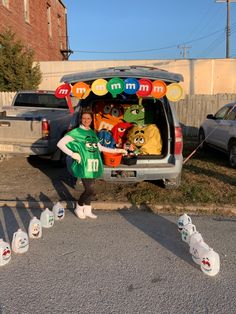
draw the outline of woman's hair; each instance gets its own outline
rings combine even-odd
[[[82,109],[81,113],[81,117],[82,119],[82,115],[84,114],[88,114],[92,117],[90,118],[93,118],[93,113],[90,107],[86,107]]]

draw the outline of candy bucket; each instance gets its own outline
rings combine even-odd
[[[123,154],[117,153],[113,153],[103,152],[103,160],[105,165],[112,167],[116,167],[121,163],[122,155]]]
[[[127,155],[128,156],[123,156],[122,161],[123,164],[128,165],[135,165],[137,162],[137,156]]]

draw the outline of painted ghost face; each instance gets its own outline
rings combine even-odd
[[[58,202],[53,206],[52,210],[54,217],[55,220],[60,220],[64,218],[65,214],[65,210],[63,206],[60,202]]]
[[[191,224],[186,224],[188,225],[184,225],[182,230],[181,233],[181,237],[183,241],[189,244],[191,235],[192,235],[196,232],[196,228],[195,225]]]
[[[99,141],[102,146],[107,147],[114,148],[115,146],[115,141],[111,132],[104,129],[103,129],[99,131],[97,135],[99,139]]]
[[[199,265],[201,264],[201,256],[205,251],[209,251],[209,247],[205,242],[201,241],[196,241],[192,243],[191,242],[190,249],[190,253],[194,262]]]
[[[41,238],[42,234],[42,228],[40,220],[35,217],[33,217],[30,222],[28,229],[28,234],[30,238]]]
[[[49,215],[48,222],[50,226],[53,226],[54,222],[54,216],[53,215]]]
[[[40,229],[40,225],[38,223],[34,223],[32,227],[32,236],[34,237],[38,237],[40,233],[41,227]]]
[[[29,241],[27,233],[19,229],[18,231],[13,234],[12,248],[14,252],[19,253],[23,253],[27,251],[29,247]]]
[[[28,239],[25,237],[21,237],[23,238],[19,238],[18,243],[19,250],[20,249],[25,248],[28,244]]]
[[[110,130],[118,123],[123,121],[123,108],[119,106],[120,105],[99,103],[100,104],[97,104],[95,108],[94,121],[94,128],[97,132],[101,130],[102,129]]]
[[[54,224],[54,215],[52,211],[51,211],[47,208],[43,211],[42,212],[40,218],[41,226],[44,228],[49,228],[53,226]]]
[[[10,247],[8,245],[3,251],[3,252],[2,256],[3,260],[7,260],[10,259],[11,255]]]
[[[64,208],[59,208],[57,215],[58,219],[63,219],[65,214]]]
[[[7,242],[1,241],[0,248],[0,255],[1,253],[0,261],[0,265],[4,265],[10,261],[11,257],[11,251],[10,246]]]
[[[210,276],[214,276],[219,272],[220,268],[220,263],[219,254],[213,251],[213,249],[209,249],[211,250],[205,250],[203,254],[201,256],[201,270],[206,274]]]
[[[184,213],[184,214],[179,217],[178,222],[178,228],[179,232],[181,232],[183,228],[183,226],[188,224],[193,222],[192,221],[191,219],[188,215]]]

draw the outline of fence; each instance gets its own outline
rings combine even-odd
[[[210,113],[214,114],[219,108],[225,104],[236,101],[236,94],[218,94],[216,95],[186,95],[184,99],[176,103],[175,104],[176,111],[183,128],[183,134],[186,136],[196,136],[198,132],[198,129],[201,123],[206,117],[206,115]]]
[[[236,101],[236,94],[218,94],[216,95],[186,95],[185,98],[176,103],[175,104],[176,111],[183,128],[183,134],[186,136],[196,136],[198,132],[198,129],[201,123],[206,117],[207,113],[214,113],[224,104]],[[16,92],[0,92],[0,109],[1,111],[1,106],[6,105],[11,105],[12,100]]]
[[[0,109],[3,106],[7,106],[11,105],[13,99],[16,93],[17,92],[0,92]]]

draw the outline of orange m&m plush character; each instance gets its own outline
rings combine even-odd
[[[94,130],[97,132],[101,130],[102,129],[111,130],[117,123],[122,122],[123,122],[123,110],[121,106],[114,104],[110,104],[102,102],[98,102],[95,107],[94,122]]]

